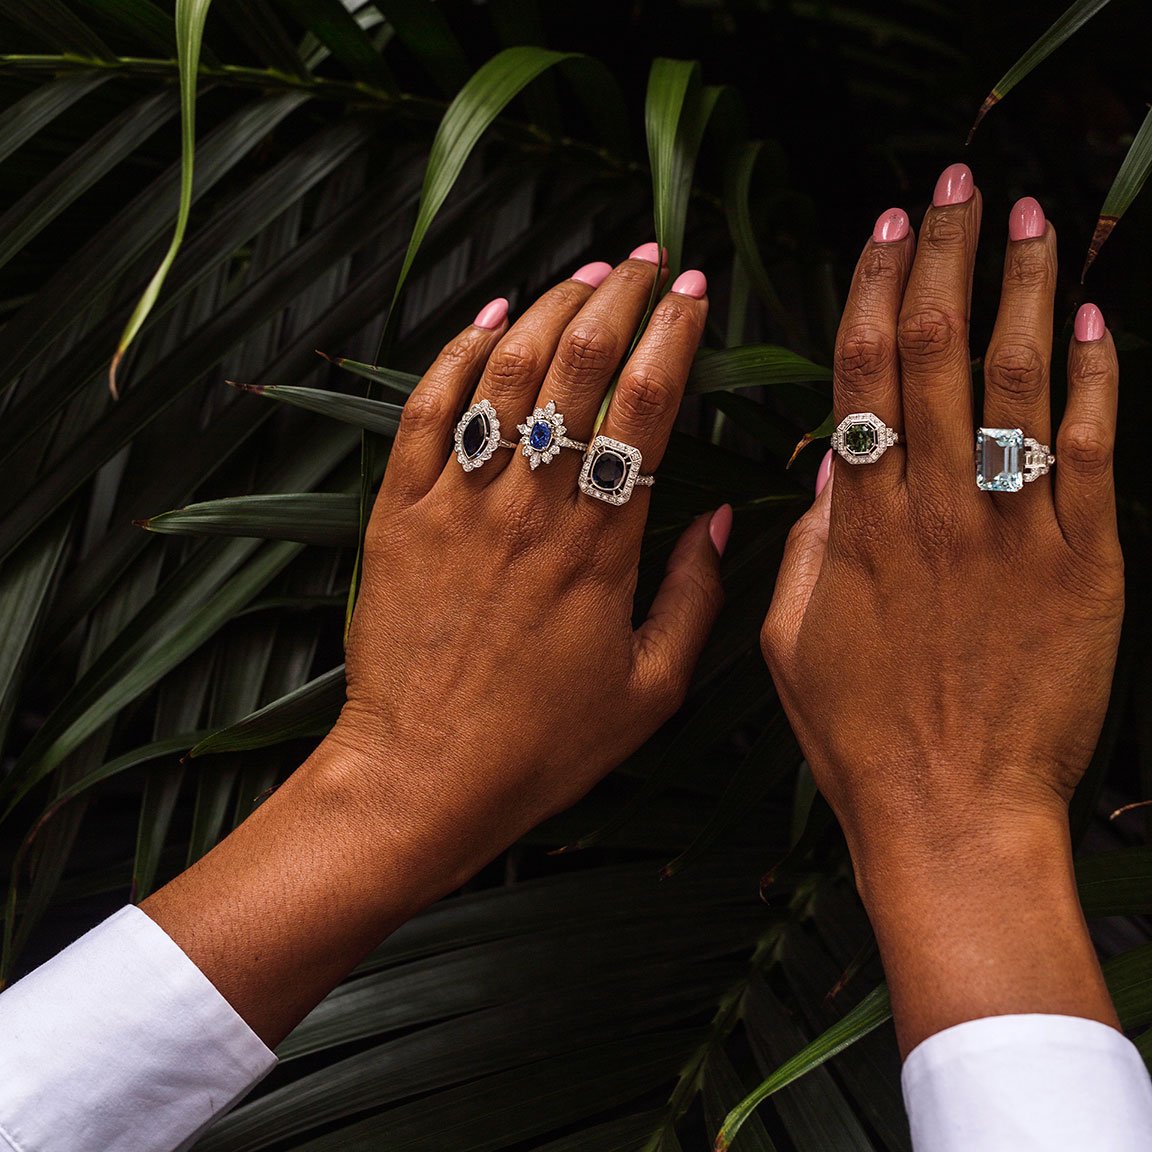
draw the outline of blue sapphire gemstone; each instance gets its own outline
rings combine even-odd
[[[531,448],[536,451],[543,451],[547,449],[552,440],[553,430],[552,425],[544,421],[538,421],[533,424],[529,434],[528,443]]]
[[[590,471],[590,479],[597,488],[606,492],[614,492],[623,485],[628,471],[628,463],[622,455],[610,449],[605,449],[600,452],[593,461]]]
[[[465,456],[470,459],[478,455],[484,448],[489,438],[490,432],[488,420],[484,413],[476,413],[465,427],[461,439],[461,446]]]

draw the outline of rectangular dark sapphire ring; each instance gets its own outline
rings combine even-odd
[[[617,506],[626,504],[636,486],[651,487],[655,481],[654,475],[641,475],[642,455],[638,448],[599,434],[592,441],[586,453],[578,481],[580,490],[590,496]]]

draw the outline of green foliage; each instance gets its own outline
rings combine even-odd
[[[544,13],[529,4],[466,5],[319,0],[178,1],[57,0],[35,5],[0,2],[0,29],[19,52],[0,57],[0,177],[15,192],[0,233],[0,771],[5,904],[3,979],[58,939],[62,914],[144,895],[209,848],[328,731],[344,698],[340,611],[354,591],[361,526],[405,397],[434,352],[495,294],[518,307],[586,259],[620,256],[655,233],[675,269],[689,262],[709,270],[714,316],[652,504],[637,598],[645,604],[678,531],[697,514],[732,500],[738,525],[725,561],[728,604],[681,713],[585,802],[526,837],[467,892],[446,900],[398,931],[284,1043],[282,1072],[197,1144],[207,1150],[335,1148],[703,1150],[752,1087],[736,1149],[908,1148],[895,1051],[869,929],[851,887],[844,850],[791,737],[755,641],[775,560],[812,481],[784,471],[793,444],[827,412],[836,306],[826,247],[804,229],[812,206],[788,174],[780,142],[750,138],[735,88],[706,83],[692,59],[644,58],[639,90],[595,57],[546,45]],[[841,45],[880,87],[891,61],[952,60],[951,31],[910,3],[898,18],[796,3],[793,16]],[[1079,881],[1090,916],[1148,912],[1145,849],[1086,856]],[[1136,1027],[1146,1023],[1147,949],[1130,950],[1109,971]],[[1102,788],[1141,663],[1125,664],[1093,788]],[[126,349],[116,401],[105,385],[118,331]],[[757,6],[713,4],[719,22]]]

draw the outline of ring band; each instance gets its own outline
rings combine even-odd
[[[457,424],[454,434],[454,447],[456,458],[466,473],[480,467],[493,456],[497,448],[517,448],[516,444],[500,437],[500,422],[494,407],[484,398],[468,409]]]
[[[888,426],[872,412],[852,413],[843,419],[831,436],[831,447],[847,462],[853,464],[868,464],[876,462],[891,446],[899,442],[899,434]]]
[[[1056,461],[1049,447],[1030,437],[1025,437],[1021,429],[988,428],[980,427],[976,435],[976,485],[981,491],[1012,492],[1021,490],[1023,486],[1048,473]]]
[[[521,434],[519,443],[523,455],[529,459],[532,471],[542,464],[550,463],[564,447],[586,452],[588,444],[567,438],[563,415],[557,412],[555,403],[550,399],[543,408],[536,407],[531,416],[525,423],[518,425],[518,430]]]
[[[653,487],[655,476],[641,474],[642,456],[639,449],[603,435],[597,435],[588,447],[578,481],[579,489],[588,496],[619,506],[628,502],[635,487]]]

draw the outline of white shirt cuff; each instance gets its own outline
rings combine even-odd
[[[914,1049],[903,1066],[902,1083],[915,1152],[1143,1152],[1152,1149],[1152,1083],[1138,1051],[1122,1034],[1101,1022],[1069,1016],[1029,1014],[986,1017],[961,1024],[931,1036]]]
[[[158,925],[136,907],[128,905],[0,995],[0,1149],[6,1141],[15,1152],[163,1152],[187,1148],[210,1123],[233,1106],[277,1063],[275,1057],[190,959]]]

